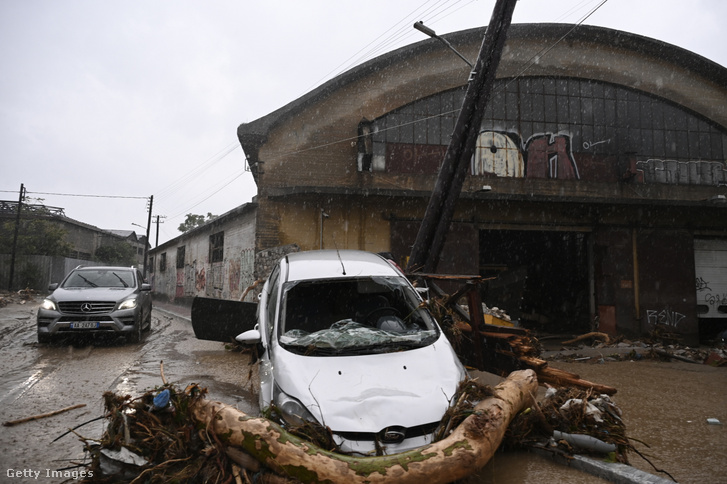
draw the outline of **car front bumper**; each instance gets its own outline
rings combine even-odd
[[[141,324],[140,307],[130,309],[118,310],[108,313],[87,315],[62,313],[54,310],[39,309],[37,316],[37,329],[39,335],[60,335],[99,333],[115,333],[126,334],[137,330],[136,323]]]

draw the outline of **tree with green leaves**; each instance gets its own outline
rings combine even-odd
[[[183,233],[202,225],[218,217],[208,212],[206,217],[203,215],[190,214],[192,213],[187,214],[184,222],[179,225],[178,230]]]
[[[99,261],[110,265],[125,266],[130,266],[136,264],[136,251],[131,245],[125,242],[116,242],[116,243],[99,247],[95,252],[95,259]]]
[[[23,218],[21,213],[16,250],[17,255],[43,255],[54,256],[65,255],[72,250],[71,245],[65,241],[66,230],[51,220],[40,218]],[[0,254],[12,254],[13,238],[16,224],[15,220],[6,220],[0,224]]]

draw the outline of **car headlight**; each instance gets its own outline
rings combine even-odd
[[[317,423],[316,419],[300,401],[286,394],[276,385],[275,387],[273,401],[281,413],[281,415],[285,421],[292,425],[300,426],[306,421]]]
[[[57,306],[55,302],[49,299],[44,299],[40,306],[40,308],[47,310],[50,310],[57,311]]]
[[[136,298],[132,298],[126,300],[119,304],[118,310],[119,309],[132,309],[136,307],[137,303]]]

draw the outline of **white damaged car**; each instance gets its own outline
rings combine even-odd
[[[289,254],[280,260],[263,287],[256,310],[256,327],[238,335],[237,341],[262,346],[260,366],[260,410],[274,405],[289,423],[299,423],[301,419],[316,422],[331,429],[335,441],[342,452],[366,455],[398,453],[430,443],[433,434],[466,372],[441,329],[412,285],[393,263],[376,254],[360,251],[324,250]],[[199,298],[193,306],[192,317],[197,338],[224,340],[225,334],[240,326],[234,320],[249,318],[251,308],[224,310],[240,303]],[[215,324],[210,306],[219,308],[222,321]]]

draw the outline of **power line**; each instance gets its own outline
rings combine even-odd
[[[169,217],[171,219],[178,217],[186,213],[196,207],[216,194],[220,191],[228,186],[239,178],[246,173],[246,170],[243,170],[219,188],[215,190],[207,196],[196,203],[190,207],[176,214]]]
[[[503,89],[513,82],[518,79],[535,63],[537,59],[547,54],[583,23],[588,18],[604,5],[609,0],[601,0],[601,2],[584,16],[570,29],[565,34],[552,44],[544,48],[529,59],[529,63],[514,77],[507,82]],[[283,157],[298,154],[323,148],[340,143],[353,141],[359,139],[359,135],[332,141],[319,145],[308,148],[276,154],[272,154],[266,161],[281,159]],[[451,111],[417,119],[394,126],[386,126],[388,127],[378,131],[381,132],[421,122],[438,117],[456,113],[461,109],[456,109]]]
[[[61,196],[78,197],[98,198],[121,199],[147,199],[150,197],[130,196],[125,196],[103,195],[81,194],[56,193],[46,192],[34,192],[26,191],[26,194],[43,195]]]
[[[172,195],[184,185],[194,180],[197,176],[199,174],[207,170],[226,157],[241,146],[236,140],[220,150],[206,161],[197,167],[160,190],[156,194],[158,199],[162,199],[167,198]]]

